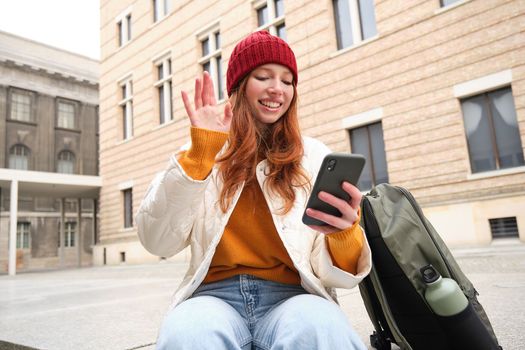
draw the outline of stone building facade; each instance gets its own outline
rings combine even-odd
[[[45,174],[50,178],[60,179],[68,174],[97,176],[98,169],[98,61],[0,31],[0,167],[3,174],[15,174],[18,169],[37,176]],[[35,191],[29,190],[20,193],[18,197],[18,211],[16,239],[16,259],[17,271],[85,265],[92,265],[92,248],[95,232],[93,228],[93,209],[97,202],[90,198],[68,198],[63,201],[52,192],[47,196],[36,195],[37,185]],[[0,272],[7,271],[10,198],[9,186],[0,180]],[[61,209],[63,204],[65,213],[64,237],[60,237]],[[79,202],[81,207],[81,219],[79,224],[77,209]],[[82,235],[79,243],[79,225]]]
[[[523,157],[525,138],[525,58],[523,30],[525,21],[525,2],[517,0],[338,0],[132,1],[101,0],[101,27],[102,49],[100,91],[100,169],[105,181],[101,194],[101,239],[94,251],[94,264],[157,260],[141,248],[132,218],[154,174],[165,167],[169,156],[188,140],[189,123],[180,96],[180,89],[192,93],[194,80],[205,68],[214,77],[216,95],[224,102],[225,74],[229,55],[238,41],[254,30],[265,29],[286,39],[296,53],[299,72],[299,113],[302,132],[323,141],[335,151],[363,153],[369,159],[360,184],[363,191],[382,181],[410,189],[447,243],[453,246],[487,245],[502,237],[510,237],[517,242],[525,240],[525,163]]]

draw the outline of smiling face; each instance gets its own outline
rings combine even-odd
[[[246,97],[258,124],[272,124],[280,119],[286,112],[290,106],[294,93],[293,80],[293,76],[290,70],[284,66],[277,64],[266,64],[258,67],[252,71],[248,77],[246,88]]]

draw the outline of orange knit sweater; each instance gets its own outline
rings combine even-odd
[[[300,284],[300,278],[275,228],[269,208],[258,184],[255,180],[245,186],[229,220],[226,226],[225,231],[217,247],[209,270],[204,282],[207,283],[224,279],[239,274],[250,274],[265,279],[288,284]],[[192,146],[188,151],[180,155],[179,161],[187,175],[196,180],[203,180],[208,176],[215,162],[215,158],[227,139],[229,134],[191,127],[191,134]],[[355,275],[357,268],[357,264],[364,242],[363,234],[357,220],[350,228],[326,236],[327,243],[334,265]]]

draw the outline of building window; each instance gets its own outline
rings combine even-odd
[[[58,115],[57,126],[62,128],[73,129],[75,128],[75,105],[71,103],[62,102],[58,102]]]
[[[29,170],[29,160],[30,152],[29,148],[23,145],[18,144],[11,147],[9,157],[9,168],[13,169],[24,170]]]
[[[132,190],[130,187],[129,189],[123,190],[124,204],[124,227],[127,228],[133,227],[132,217],[133,213],[132,202]]]
[[[132,39],[131,24],[131,13],[127,13],[126,15],[121,16],[121,17],[117,22],[117,26],[119,42],[119,46],[122,46],[128,42]]]
[[[383,135],[382,127],[382,123],[378,122],[360,127],[350,130],[351,147],[352,153],[356,153],[364,155],[366,159],[366,163],[357,186],[361,190],[367,190],[379,184],[388,182],[388,176],[386,159]]]
[[[445,7],[453,4],[460,1],[464,1],[462,0],[440,0],[440,3],[441,7]]]
[[[156,87],[158,94],[158,102],[160,119],[160,123],[163,124],[172,120],[172,91],[171,60],[168,56],[156,62],[157,80],[154,85]]]
[[[221,42],[220,30],[216,28],[198,37],[201,44],[202,52],[202,56],[198,63],[201,64],[203,71],[209,72],[212,78],[214,84],[215,96],[220,100],[224,99],[224,92],[222,72]]]
[[[67,247],[73,247],[76,245],[75,244],[76,222],[67,222],[65,223],[64,234],[64,246]]]
[[[24,121],[29,122],[31,121],[31,96],[28,94],[14,92],[14,90],[11,94],[11,101],[10,118],[14,120]]]
[[[121,114],[123,123],[123,139],[128,139],[132,137],[133,133],[133,118],[132,93],[133,95],[132,86],[132,82],[131,78],[123,81],[119,84],[122,98],[119,104],[121,110]]]
[[[461,105],[470,159],[472,173],[503,169],[525,165],[524,157],[520,134],[511,87],[501,89],[476,95],[461,100]]]
[[[337,43],[338,50],[355,45],[364,40],[371,38],[377,34],[375,15],[374,4],[373,0],[334,0],[333,5],[336,29]]]
[[[153,0],[153,17],[154,22],[157,22],[168,15],[171,11],[171,0]]]
[[[64,150],[65,151],[61,151],[58,155],[57,172],[60,173],[68,174],[72,174],[74,173],[75,165],[75,157],[74,153],[70,151]]]
[[[278,36],[284,40],[287,40],[284,13],[284,0],[265,0],[263,1],[259,1],[255,3],[255,8],[257,15],[258,26],[258,30],[267,30],[273,35]]]
[[[17,225],[16,247],[18,249],[29,249],[30,245],[30,223],[28,222],[18,222]]]

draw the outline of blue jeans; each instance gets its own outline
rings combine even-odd
[[[289,285],[265,280],[249,275],[239,275],[221,281],[201,285],[190,298],[180,304],[168,313],[161,327],[157,343],[157,349],[203,349],[208,350],[259,349],[281,349],[322,350],[367,349],[352,328],[346,316],[337,305],[321,297],[307,293],[301,286]]]

